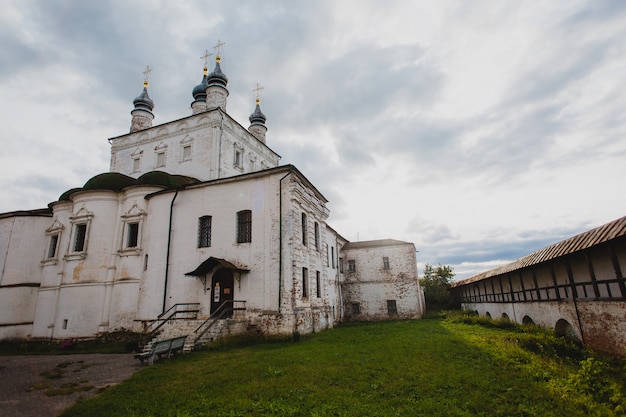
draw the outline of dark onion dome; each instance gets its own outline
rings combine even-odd
[[[109,172],[96,175],[87,181],[83,187],[84,190],[109,190],[119,192],[125,188],[136,184],[137,180],[129,176],[115,172]]]
[[[260,103],[257,99],[256,106],[256,107],[253,113],[249,116],[249,120],[252,126],[253,125],[264,125],[266,121],[267,120],[265,115],[261,112],[260,107]]]
[[[154,103],[150,97],[148,96],[147,86],[144,82],[144,87],[142,92],[139,96],[134,99],[133,103],[135,107],[135,110],[143,110],[151,112],[154,107]]]
[[[228,80],[225,74],[221,70],[219,58],[216,61],[215,69],[208,76],[208,86],[219,86],[225,88],[227,84]]]
[[[206,67],[205,70],[203,78],[201,82],[201,83],[194,87],[193,92],[192,90],[192,95],[195,101],[206,101],[206,89],[208,86],[207,71]]]
[[[142,175],[136,180],[137,184],[164,186],[168,188],[178,188],[183,186],[200,182],[198,179],[182,175],[174,175],[161,171],[151,171]]]

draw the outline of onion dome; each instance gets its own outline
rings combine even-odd
[[[252,126],[253,125],[262,125],[264,126],[267,119],[265,115],[261,112],[260,105],[260,101],[258,98],[256,101],[256,107],[253,113],[249,116],[249,120]]]
[[[225,88],[228,82],[228,80],[226,76],[221,70],[220,64],[220,60],[219,55],[216,59],[216,64],[214,70],[208,76],[207,83],[208,81],[208,86],[219,86]]]
[[[135,110],[143,110],[151,112],[154,107],[154,103],[148,94],[147,87],[147,83],[144,83],[144,87],[142,92],[139,96],[134,99],[133,103],[135,107]]]
[[[208,80],[207,76],[208,70],[205,66],[204,69],[204,74],[201,83],[194,87],[192,94],[194,101],[206,101],[206,89],[208,86]]]

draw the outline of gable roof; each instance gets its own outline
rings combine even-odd
[[[541,263],[598,245],[620,237],[626,236],[626,216],[620,218],[588,231],[551,245],[518,259],[510,263],[486,271],[463,280],[452,283],[453,287],[471,283],[495,276],[504,274],[527,267]]]

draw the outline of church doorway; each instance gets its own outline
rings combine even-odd
[[[224,303],[233,300],[234,284],[233,274],[229,269],[221,268],[214,273],[212,279],[211,307],[210,312],[212,314]],[[226,318],[232,318],[232,310],[223,317]],[[231,305],[226,307],[232,307],[232,302]]]

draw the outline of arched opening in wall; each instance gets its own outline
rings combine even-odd
[[[501,319],[501,320],[508,321],[510,321],[510,319],[508,315],[509,314],[503,313],[502,312]]]
[[[527,315],[525,315],[522,320],[522,324],[525,325],[534,325],[534,321]]]
[[[485,315],[488,319],[492,319],[492,317],[490,313],[488,312],[487,311]]]
[[[556,324],[554,330],[556,335],[573,341],[580,342],[580,341],[576,332],[572,325],[568,321],[564,319],[559,319]]]

